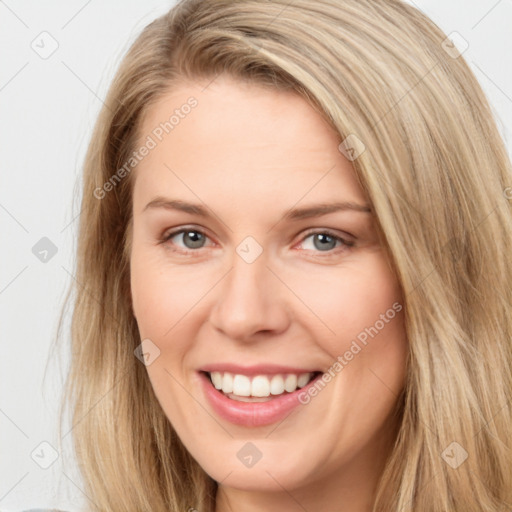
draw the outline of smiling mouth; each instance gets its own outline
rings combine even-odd
[[[230,399],[242,402],[265,402],[273,400],[278,397],[292,393],[305,386],[323,372],[318,371],[296,374],[291,373],[287,374],[259,375],[250,376],[228,372],[212,371],[214,372],[203,372],[209,379],[213,387]]]

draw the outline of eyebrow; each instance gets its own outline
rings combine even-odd
[[[348,201],[343,202],[327,203],[323,203],[306,207],[290,209],[283,217],[284,220],[295,221],[316,217],[339,211],[352,211],[364,213],[371,213],[372,211],[368,205],[363,205]],[[176,210],[203,217],[210,217],[208,209],[199,204],[190,203],[180,200],[165,199],[161,197],[157,197],[146,205],[143,211],[154,208],[162,208],[172,210]]]

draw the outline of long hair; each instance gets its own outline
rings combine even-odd
[[[92,506],[103,512],[184,511],[192,507],[203,512],[214,512],[217,485],[184,448],[155,397],[144,366],[133,354],[141,341],[131,306],[129,269],[133,173],[118,171],[130,160],[141,136],[141,120],[149,107],[183,79],[212,80],[222,72],[244,81],[295,92],[308,101],[344,139],[358,144],[352,165],[368,197],[404,295],[405,324],[409,347],[407,376],[397,438],[379,482],[373,511],[388,512],[504,511],[512,508],[512,408],[512,249],[511,164],[486,97],[464,59],[446,40],[446,35],[420,11],[398,0],[184,0],[146,27],[123,58],[94,129],[83,168],[83,188],[74,289],[71,366],[64,397],[72,413],[74,448]]]

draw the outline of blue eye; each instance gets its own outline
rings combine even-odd
[[[344,239],[327,231],[317,231],[309,234],[303,239],[302,245],[304,241],[310,238],[313,238],[313,248],[321,252],[331,251],[336,248],[336,244],[339,243],[342,247],[347,248],[351,247],[355,244]]]
[[[187,253],[197,252],[197,249],[205,248],[205,242],[209,239],[206,234],[199,230],[188,228],[184,228],[167,234],[161,239],[161,243],[171,246],[178,245],[178,249],[171,248],[177,252]],[[332,254],[336,248],[343,250],[348,250],[356,244],[352,241],[349,241],[327,230],[316,230],[318,231],[308,233],[305,237],[302,238],[301,245],[307,240],[313,238],[312,248],[305,250],[310,250],[317,252]],[[179,244],[170,241],[173,239],[181,236],[181,243],[185,246],[179,249]]]
[[[205,240],[207,238],[205,234],[200,231],[192,229],[183,229],[178,231],[170,233],[166,236],[164,238],[163,242],[167,242],[176,237],[181,235],[183,243],[191,245],[189,246],[185,246],[186,249],[198,249],[202,248]]]

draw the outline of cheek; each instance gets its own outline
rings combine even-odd
[[[183,272],[180,267],[171,268],[149,251],[145,251],[135,245],[131,257],[131,288],[133,308],[137,323],[141,340],[149,339],[159,348],[159,356],[146,369],[156,395],[169,418],[176,416],[176,404],[186,403],[184,396],[179,400],[181,388],[172,377],[180,375],[180,367],[184,364],[192,335],[185,331],[190,327],[188,314],[203,293],[188,271]],[[199,308],[193,309],[196,316]]]
[[[310,311],[314,313],[310,324],[318,333],[320,323],[328,327],[331,332],[327,337],[341,341],[355,338],[376,323],[378,330],[382,329],[382,314],[386,321],[386,331],[390,331],[391,324],[399,324],[392,320],[398,316],[398,311],[402,309],[402,295],[397,280],[380,250],[366,255],[354,264],[347,264],[345,268],[329,269],[308,279],[294,277],[294,288]]]
[[[161,333],[170,328],[170,323],[172,319],[168,315],[169,312],[174,310],[173,294],[169,292],[165,276],[157,271],[150,265],[140,265],[138,259],[135,253],[132,258],[131,271],[131,289],[133,306],[134,312],[142,337],[149,337],[156,336]]]
[[[358,388],[358,392],[352,394],[363,401],[375,394],[387,394],[392,390],[390,398],[403,387],[408,349],[404,324],[403,297],[397,280],[382,253],[376,252],[368,255],[360,266],[345,269],[338,273],[332,272],[324,278],[302,281],[298,295],[308,298],[308,305],[316,314],[307,325],[317,342],[339,365],[333,367],[333,375],[344,375],[339,379],[335,379],[343,390]],[[331,332],[326,331],[325,324]],[[382,386],[383,381],[388,387]]]
[[[223,270],[202,266],[169,264],[164,255],[160,254],[134,246],[131,262],[131,288],[133,307],[141,339],[150,338],[158,347],[162,356],[148,368],[151,377],[159,367],[175,370],[188,362],[187,355],[197,337],[197,331],[208,319],[209,292],[215,285]],[[163,375],[164,381],[169,376]]]
[[[183,318],[204,293],[202,289],[201,282],[194,273],[184,269],[183,267],[166,265],[162,258],[155,258],[154,254],[134,248],[131,259],[131,288],[133,309],[142,336],[161,338],[170,332],[181,318]]]

